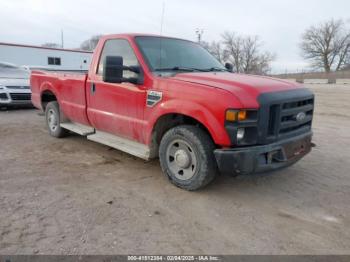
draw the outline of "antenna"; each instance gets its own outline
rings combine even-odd
[[[163,32],[164,17],[165,11],[165,1],[163,1],[162,6],[161,22],[160,31],[160,36],[162,36]],[[162,63],[162,37],[160,37],[159,42],[159,68],[163,68],[161,67]]]
[[[61,47],[64,48],[64,42],[63,29],[61,29]]]
[[[162,35],[163,27],[164,20],[165,6],[165,1],[163,1],[162,6],[161,22],[160,31],[160,35]]]

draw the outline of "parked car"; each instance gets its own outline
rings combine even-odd
[[[0,106],[26,105],[32,105],[31,100],[30,80],[29,79],[30,75],[30,71],[24,69],[15,65],[8,63],[0,62]]]
[[[45,111],[47,125],[50,135],[57,137],[64,137],[69,130],[85,136],[92,141],[99,142],[147,160],[159,157],[162,169],[171,182],[185,190],[196,190],[210,183],[219,171],[231,174],[245,174],[268,171],[289,166],[299,160],[311,151],[312,123],[314,103],[314,94],[301,84],[267,77],[232,73],[232,65],[223,66],[199,44],[190,41],[173,38],[145,35],[125,34],[104,36],[100,40],[95,50],[91,66],[89,72],[61,72],[33,71],[31,76],[32,100],[36,107]]]
[[[19,67],[21,68],[28,71],[35,70],[46,70],[51,71],[49,70],[53,71],[57,70],[57,68],[50,66],[42,66],[38,65],[40,66],[32,65],[23,65]],[[63,69],[62,71],[64,71]]]

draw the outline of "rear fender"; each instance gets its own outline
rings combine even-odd
[[[39,91],[40,97],[39,96],[40,102],[40,109],[42,109],[43,111],[42,97],[44,93],[45,92],[49,91],[49,92],[53,93],[56,98],[58,103],[59,103],[59,99],[57,90],[56,89],[52,83],[48,81],[44,81],[40,86],[40,93]]]

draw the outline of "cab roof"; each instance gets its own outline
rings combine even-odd
[[[136,33],[124,33],[122,34],[110,34],[104,35],[100,38],[103,40],[111,39],[116,38],[120,38],[133,39],[133,38],[142,36],[145,37],[158,37],[175,39],[189,41],[193,42],[190,40],[175,37],[160,35],[154,34]]]

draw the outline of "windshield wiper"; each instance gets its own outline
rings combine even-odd
[[[204,69],[203,71],[210,72],[217,71],[224,72],[228,72],[228,70],[223,68],[217,67],[212,67],[208,69]]]
[[[203,72],[207,72],[207,70],[195,68],[187,67],[174,66],[176,67],[168,68],[157,68],[153,70],[156,71],[181,71],[196,72],[194,71]]]

